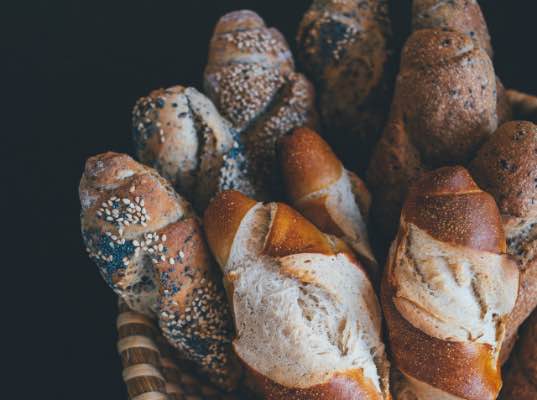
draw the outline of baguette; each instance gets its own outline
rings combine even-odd
[[[245,367],[248,385],[265,399],[390,399],[388,377],[388,364],[381,339],[381,319],[380,310],[373,287],[361,266],[353,257],[350,249],[339,239],[325,235],[298,213],[282,203],[259,203],[237,192],[227,191],[216,196],[205,212],[204,222],[209,244],[224,274],[224,281],[232,307],[237,335],[233,342],[233,348]]]
[[[391,248],[382,285],[381,298],[388,329],[390,345],[395,365],[403,377],[396,394],[398,400],[496,400],[501,387],[501,375],[498,361],[504,335],[505,322],[515,303],[518,287],[518,271],[516,265],[505,255],[506,243],[499,212],[493,198],[479,189],[463,167],[444,167],[424,175],[409,193],[402,212],[398,234]]]
[[[296,128],[291,135],[285,137],[281,140],[280,155],[283,176],[287,195],[292,205],[313,223],[322,231],[336,236],[346,241],[353,249],[366,267],[371,278],[377,283],[379,275],[378,265],[371,249],[368,236],[367,225],[371,200],[370,195],[363,181],[353,173],[345,169],[328,144],[315,132],[307,128]]]
[[[116,293],[134,310],[157,319],[164,336],[179,352],[180,356],[195,362],[201,371],[208,375],[211,381],[221,387],[230,390],[236,387],[241,374],[239,366],[231,350],[233,328],[221,281],[204,240],[198,219],[187,202],[175,193],[171,186],[152,169],[139,164],[125,154],[105,153],[90,158],[86,163],[79,190],[82,209],[81,217],[82,233],[89,255],[97,265],[103,277]]]

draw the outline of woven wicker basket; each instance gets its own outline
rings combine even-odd
[[[188,361],[181,360],[160,334],[155,322],[147,317],[129,309],[124,303],[120,302],[117,323],[118,337],[118,350],[120,354],[123,368],[123,377],[131,400],[239,400],[251,398],[246,393],[223,393],[199,376],[194,373],[195,369]],[[509,90],[508,95],[513,107],[515,119],[525,119],[537,123],[537,97],[515,91]]]

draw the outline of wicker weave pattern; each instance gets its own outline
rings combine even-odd
[[[118,339],[118,349],[123,367],[123,378],[126,384],[130,400],[238,400],[247,398],[236,393],[224,394],[192,373],[195,369],[186,361],[180,360],[159,333],[158,328],[154,321],[143,315],[129,309],[124,303],[120,302],[117,321]]]

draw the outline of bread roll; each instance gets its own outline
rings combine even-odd
[[[273,28],[268,28],[260,17],[252,11],[242,10],[224,15],[217,23],[210,44],[208,61],[204,76],[205,91],[223,115],[241,135],[244,141],[245,150],[252,161],[251,168],[255,184],[265,189],[264,195],[257,195],[258,199],[268,199],[273,197],[273,192],[280,186],[273,183],[278,176],[276,172],[275,148],[277,140],[295,127],[306,125],[314,128],[317,124],[313,87],[303,75],[294,72],[294,62],[288,46],[280,32]]]
[[[319,107],[324,127],[329,134],[327,138],[349,168],[363,170],[367,165],[372,149],[383,129],[389,109],[394,69],[388,61],[390,57],[389,43],[391,32],[386,0],[368,0],[364,1],[348,0],[315,0],[302,19],[297,37],[299,59],[308,76],[315,82],[319,97]]]
[[[414,32],[408,40],[402,52],[401,67],[397,80],[390,118],[381,138],[374,151],[368,171],[368,183],[373,195],[373,217],[385,237],[390,238],[394,236],[402,203],[410,184],[415,181],[422,171],[445,165],[468,162],[480,146],[498,126],[498,121],[505,117],[502,104],[498,104],[497,83],[491,60],[483,49],[476,46],[469,36],[456,31],[423,29]]]
[[[517,263],[520,271],[520,285],[518,298],[513,312],[507,322],[506,343],[502,352],[501,362],[506,360],[515,341],[518,328],[537,306],[537,152],[537,126],[531,122],[521,121],[512,121],[502,125],[481,148],[471,165],[471,171],[479,186],[494,196],[499,207],[507,239],[507,251]]]
[[[131,309],[157,318],[164,336],[179,352],[181,356],[195,362],[203,372],[209,376],[212,382],[226,389],[233,389],[237,384],[241,373],[230,347],[233,328],[223,289],[202,235],[198,219],[193,213],[189,204],[174,192],[171,186],[152,169],[139,164],[126,155],[114,153],[104,153],[88,159],[80,184],[81,215],[82,233],[89,254],[96,264],[105,280],[125,301]]]
[[[427,29],[444,28],[461,32],[466,34],[474,41],[475,45],[481,47],[492,59],[493,53],[490,38],[487,26],[480,7],[476,0],[413,0],[412,7],[412,27],[414,31],[421,29]]]
[[[149,95],[138,100],[133,110],[133,135],[139,160],[155,168],[166,178],[171,181],[178,190],[192,199],[197,209],[204,210],[212,196],[218,191],[230,189],[239,190],[252,196],[256,196],[256,190],[248,174],[248,163],[238,135],[229,122],[222,118],[210,100],[194,88],[190,87],[175,86],[167,89],[154,90]]]
[[[326,142],[315,132],[307,128],[296,128],[292,134],[283,138],[281,142],[281,158],[282,172],[286,188],[286,193],[292,205],[318,227],[322,231],[339,237],[347,242],[353,249],[366,266],[369,274],[375,282],[379,275],[378,265],[371,249],[367,228],[367,222],[371,200],[370,195],[363,181],[353,173],[346,170]]]
[[[500,398],[503,400],[533,400],[537,399],[537,312],[534,312],[525,325],[524,331],[511,358],[511,362],[505,378],[505,384]]]
[[[390,399],[388,384],[388,364],[381,339],[381,315],[373,287],[361,266],[352,256],[349,248],[339,239],[323,234],[297,212],[282,203],[259,203],[234,191],[219,193],[206,210],[204,221],[209,244],[224,274],[224,281],[232,307],[237,335],[233,342],[233,348],[247,369],[249,385],[266,399]]]
[[[493,198],[479,189],[463,167],[444,167],[427,174],[417,182],[409,194],[402,212],[398,234],[392,245],[382,285],[381,298],[389,333],[390,346],[395,364],[405,378],[395,397],[399,400],[496,400],[501,387],[501,376],[498,360],[504,336],[505,322],[515,303],[518,287],[518,271],[516,265],[505,255],[506,245],[500,215]]]

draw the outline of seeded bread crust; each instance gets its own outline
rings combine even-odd
[[[479,4],[476,0],[413,0],[412,5],[412,27],[414,31],[422,29],[446,28],[464,33],[470,37],[478,47],[482,47],[492,59],[493,51],[487,26]]]
[[[259,200],[268,200],[282,195],[278,189],[281,185],[276,156],[276,144],[279,138],[296,127],[303,126],[317,127],[318,121],[314,100],[315,96],[313,87],[305,76],[294,71],[294,62],[287,43],[279,31],[267,27],[262,19],[254,11],[242,10],[224,15],[217,23],[210,43],[208,62],[204,75],[204,89],[221,113],[239,133],[245,148],[246,156],[250,161],[251,175],[254,186],[259,189],[254,197]]]
[[[422,29],[414,32],[408,40],[402,52],[401,68],[397,81],[390,119],[379,142],[376,147],[368,171],[368,183],[373,195],[373,207],[372,214],[382,235],[387,239],[394,237],[402,204],[410,185],[418,179],[421,173],[439,166],[469,162],[481,144],[494,132],[502,118],[507,118],[503,102],[498,102],[498,82],[490,59],[484,50],[476,46],[469,36],[459,32],[447,30]]]
[[[148,165],[155,168],[176,187],[179,191],[190,199],[198,210],[204,210],[211,198],[219,191],[231,189],[239,190],[256,198],[256,188],[250,178],[250,168],[239,136],[231,124],[222,117],[209,99],[192,87],[173,86],[167,89],[154,90],[149,95],[138,100],[133,110],[133,135],[139,160]]]
[[[347,166],[353,170],[363,171],[367,165],[373,146],[380,136],[388,114],[392,88],[392,82],[395,72],[391,60],[390,43],[391,31],[387,1],[381,0],[315,0],[305,14],[300,24],[297,36],[298,52],[300,63],[315,84],[319,97],[318,102],[324,128],[328,132],[327,139]]]
[[[82,234],[90,256],[97,265],[104,278],[117,294],[123,298],[132,309],[157,318],[162,332],[172,346],[176,348],[181,356],[195,362],[201,371],[207,374],[212,382],[225,389],[233,389],[237,384],[241,374],[239,366],[231,350],[232,324],[221,281],[204,240],[198,219],[187,202],[175,193],[171,185],[157,174],[155,170],[141,165],[126,155],[108,152],[88,159],[80,184]]]

